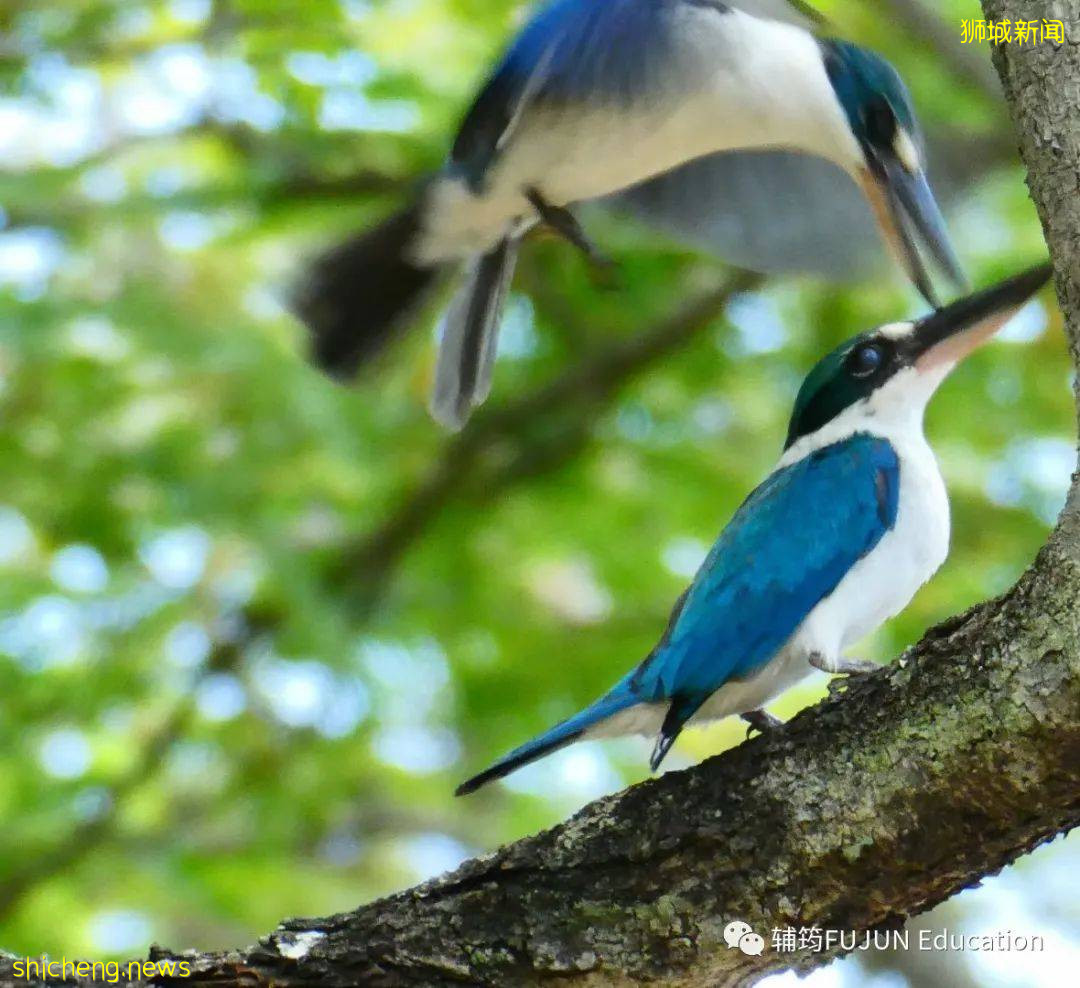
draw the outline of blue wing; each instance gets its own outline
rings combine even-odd
[[[899,462],[889,442],[863,434],[824,448],[772,475],[746,500],[722,534],[699,571],[659,646],[624,682],[644,703],[673,699],[694,708],[728,680],[746,678],[768,662],[820,601],[832,592],[853,564],[869,552],[895,523],[898,504]]]
[[[541,8],[520,32],[468,111],[453,146],[450,163],[461,171],[475,188],[481,186],[486,172],[510,136],[517,121],[532,103],[570,105],[595,101],[629,103],[682,80],[686,63],[678,43],[686,37],[685,25],[680,32],[677,14],[689,7],[700,13],[723,16],[733,7],[766,18],[807,25],[811,19],[788,0],[743,0],[731,4],[716,0],[554,0]]]

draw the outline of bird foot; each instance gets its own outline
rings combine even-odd
[[[831,661],[827,659],[819,653],[813,653],[808,660],[810,665],[818,670],[835,675],[861,675],[877,671],[882,666],[871,661],[845,658],[841,657]]]
[[[605,281],[613,281],[617,266],[616,262],[595,245],[585,232],[576,218],[567,208],[555,206],[545,200],[537,190],[531,188],[525,195],[545,224],[555,232],[585,254],[586,258],[602,273]]]
[[[814,653],[808,660],[811,666],[836,677],[842,676],[846,677],[859,676],[874,672],[882,667],[878,664],[870,661],[845,658],[841,657],[830,662],[818,653]],[[846,679],[834,678],[829,683],[827,688],[830,697],[844,692]]]
[[[763,734],[782,726],[784,722],[764,709],[757,709],[742,713],[740,717],[749,725],[747,729],[747,739],[754,730]]]

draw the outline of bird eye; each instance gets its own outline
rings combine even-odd
[[[864,127],[868,138],[874,146],[885,147],[890,147],[894,139],[897,127],[896,118],[892,108],[886,99],[881,98],[873,100],[863,108],[862,114]]]
[[[852,376],[859,378],[869,377],[879,369],[884,362],[884,355],[880,346],[876,344],[869,344],[858,347],[854,350],[848,360],[848,369]]]

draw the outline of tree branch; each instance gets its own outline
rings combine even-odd
[[[620,984],[647,979],[669,984],[747,985],[764,973],[789,967],[805,971],[836,956],[841,949],[750,957],[723,944],[725,923],[739,917],[767,936],[776,925],[842,930],[889,930],[1080,822],[1080,617],[1080,542],[1054,539],[1013,591],[934,630],[897,663],[855,683],[773,732],[689,770],[663,776],[593,804],[565,824],[466,864],[450,875],[346,914],[319,920],[291,920],[248,951],[186,956],[196,974],[175,984],[372,986],[436,985]]]

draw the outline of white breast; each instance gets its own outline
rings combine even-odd
[[[921,586],[930,579],[947,557],[950,533],[949,507],[945,486],[932,451],[920,432],[915,440],[893,441],[900,462],[899,499],[896,522],[872,551],[856,563],[833,592],[812,611],[793,638],[792,650],[805,656],[816,651],[831,660],[904,609]]]

